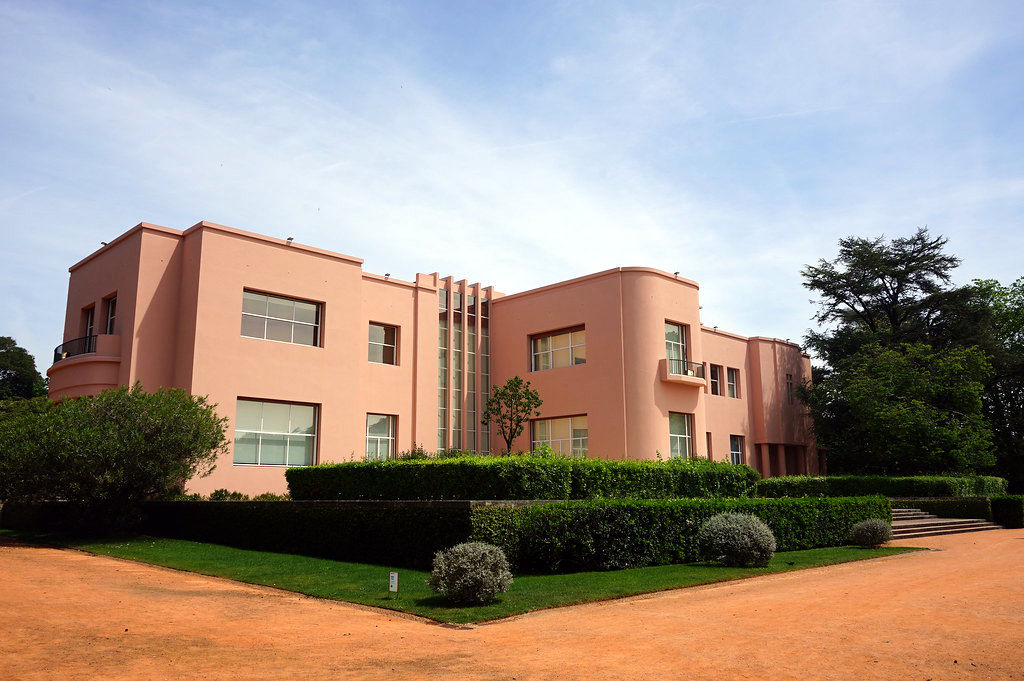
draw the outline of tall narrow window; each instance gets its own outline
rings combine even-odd
[[[795,395],[794,388],[793,374],[787,373],[786,376],[786,386],[787,396],[789,404],[794,404],[795,398],[794,400]]]
[[[305,466],[313,463],[316,446],[316,408],[310,405],[238,399],[236,408],[234,464]]]
[[[732,464],[740,465],[744,463],[745,454],[744,451],[744,437],[737,435],[730,435],[730,459]]]
[[[537,371],[577,365],[586,363],[586,333],[583,327],[532,337],[531,341],[532,359],[531,371]]]
[[[739,370],[734,368],[727,368],[727,382],[728,396],[732,398],[740,398],[739,375]]]
[[[706,439],[707,457],[709,460],[713,460],[713,440],[711,432],[706,432]]]
[[[686,330],[684,325],[669,322],[665,322],[665,332],[666,354],[669,365],[669,373],[679,375],[686,374],[686,364],[687,360],[686,343]]]
[[[106,313],[106,320],[105,333],[109,335],[115,333],[116,310],[117,298],[116,296],[108,299],[106,305],[107,306]]]
[[[722,368],[721,366],[712,364],[710,367],[710,392],[714,395],[721,395],[721,374]]]
[[[545,444],[557,453],[579,457],[586,456],[588,449],[588,422],[586,414],[571,417],[535,420],[532,424],[532,445],[535,449],[538,445]]]
[[[303,345],[318,346],[320,342],[320,320],[321,306],[316,303],[259,293],[252,291],[244,291],[241,324],[241,336]]]
[[[374,323],[369,323],[369,332],[368,360],[374,363],[389,364],[393,365],[397,364],[397,351],[398,327]]]
[[[95,327],[95,307],[92,306],[83,311],[84,316],[83,321],[83,335],[89,337],[94,335]]]
[[[370,461],[379,460],[384,460],[392,458],[395,452],[395,415],[371,414],[367,413],[366,422],[366,459]]]
[[[673,459],[678,457],[689,459],[693,457],[692,420],[692,414],[669,412],[670,438],[670,455]]]

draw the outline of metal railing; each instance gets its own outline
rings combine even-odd
[[[678,375],[693,376],[701,378],[705,378],[705,368],[703,364],[694,362],[690,362],[682,359],[678,359],[668,358],[668,370],[670,375]]]
[[[56,347],[54,351],[54,363],[58,362],[64,359],[81,354],[92,353],[96,351],[97,335],[91,335],[67,341]]]

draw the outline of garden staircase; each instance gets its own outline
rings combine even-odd
[[[941,518],[918,509],[910,508],[898,508],[893,510],[893,539],[906,539],[999,529],[1003,529],[1000,525],[978,519],[967,519]]]

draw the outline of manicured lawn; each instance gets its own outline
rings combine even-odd
[[[918,549],[900,547],[869,549],[842,547],[778,553],[767,568],[729,568],[700,563],[651,567],[608,572],[591,572],[557,575],[518,575],[509,591],[494,604],[470,608],[450,607],[426,587],[427,572],[400,568],[400,594],[396,597],[387,593],[389,567],[285,554],[238,549],[220,545],[151,537],[98,541],[75,540],[0,530],[0,535],[63,545],[94,553],[284,589],[323,598],[347,601],[410,613],[442,622],[460,623],[479,622],[546,608],[606,599],[897,554]]]

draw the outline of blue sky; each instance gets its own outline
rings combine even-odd
[[[43,372],[62,337],[68,266],[142,220],[182,229],[204,219],[362,257],[368,271],[409,279],[418,271],[438,271],[493,285],[509,293],[619,265],[650,265],[700,281],[704,322],[747,335],[801,338],[814,311],[798,273],[803,264],[834,255],[839,237],[908,234],[921,224],[950,238],[949,250],[964,259],[956,280],[990,276],[1007,283],[1022,275],[1024,192],[1024,3],[1016,2],[478,2],[0,2],[0,214],[6,239],[0,255],[0,335],[11,335],[34,354]]]

